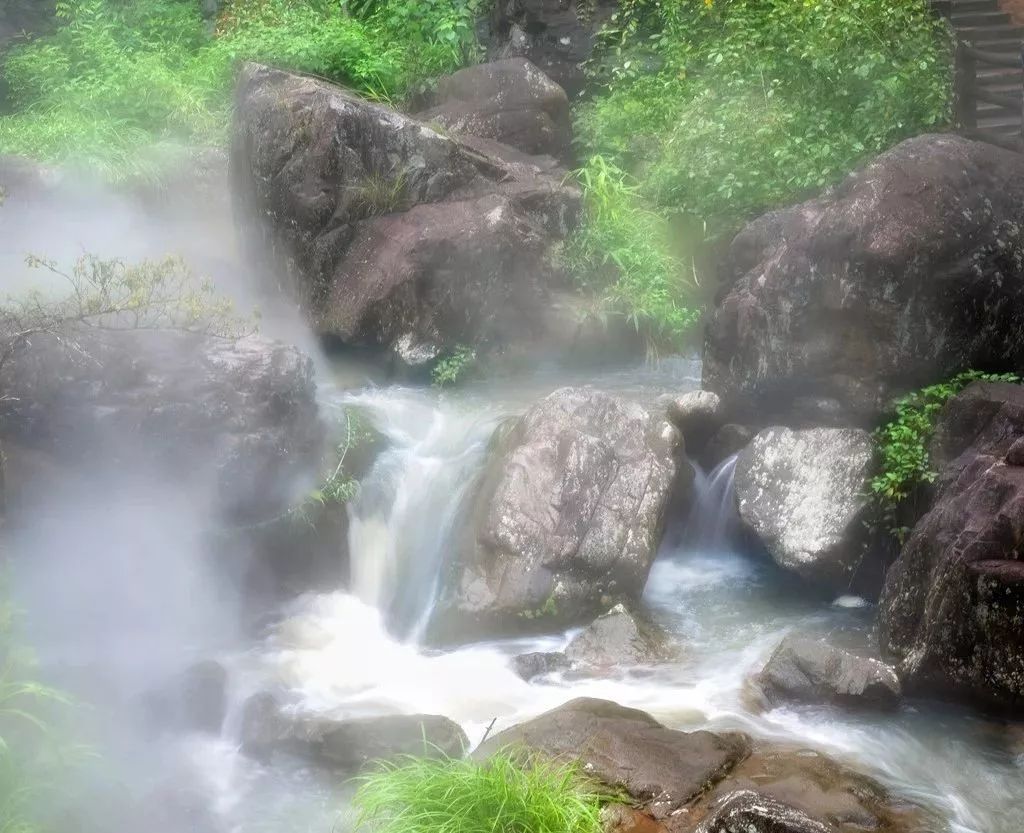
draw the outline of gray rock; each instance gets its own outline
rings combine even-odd
[[[209,660],[194,664],[170,680],[163,687],[148,694],[145,703],[150,719],[159,730],[194,731],[215,734],[220,732],[227,709],[227,670],[218,662]]]
[[[894,669],[878,660],[856,655],[820,640],[788,635],[777,648],[757,678],[757,683],[769,702],[775,705],[786,702],[829,703],[858,708],[896,708],[902,697],[902,687]]]
[[[711,471],[720,463],[730,457],[739,453],[748,445],[755,435],[755,431],[747,426],[734,423],[727,423],[712,435],[701,452],[698,456],[699,461],[706,471]]]
[[[474,752],[474,757],[482,760],[509,746],[519,746],[555,759],[581,761],[586,773],[607,785],[627,792],[640,808],[657,819],[665,819],[723,777],[749,753],[749,741],[743,734],[716,734],[704,731],[688,733],[667,729],[645,712],[623,707],[609,701],[580,698],[492,737]]]
[[[675,451],[679,434],[668,422],[656,418],[639,405],[590,388],[563,388],[543,399],[518,420],[499,431],[472,505],[452,578],[438,614],[438,629],[465,633],[469,622],[475,631],[520,628],[531,623],[576,622],[597,614],[619,600],[636,601],[641,594],[660,539],[667,503],[676,473]]]
[[[1024,360],[1024,341],[1018,336],[1024,326],[1024,156],[989,145],[946,134],[921,136],[903,142],[816,199],[766,215],[747,226],[733,241],[729,258],[730,288],[709,320],[704,355],[704,386],[763,419],[789,424],[794,401],[821,404],[821,421],[874,427],[894,396],[968,367],[1019,368]]]
[[[337,720],[304,717],[283,709],[275,696],[269,693],[253,695],[244,707],[242,726],[242,749],[247,755],[265,760],[279,753],[296,755],[326,768],[355,773],[370,762],[391,760],[406,754],[432,758],[462,756],[468,748],[468,740],[459,726],[447,718],[433,715],[401,715]]]
[[[658,631],[653,625],[638,618],[628,611],[623,605],[619,604],[607,613],[597,619],[573,639],[565,651],[566,658],[573,664],[601,668],[605,667],[650,664],[666,660],[673,655],[666,635]]]
[[[504,145],[481,138],[454,139],[422,122],[358,98],[324,81],[249,64],[242,72],[237,90],[231,161],[239,209],[246,219],[247,247],[279,264],[317,332],[351,345],[389,348],[405,361],[422,364],[461,344],[495,349],[539,337],[549,286],[561,280],[551,256],[554,246],[576,225],[582,196],[549,157],[530,157]]]
[[[167,476],[194,480],[204,489],[212,477],[220,513],[242,522],[274,516],[291,502],[297,480],[311,477],[319,463],[323,439],[311,359],[293,347],[254,336],[234,340],[163,331],[96,331],[79,336],[80,350],[70,351],[48,336],[38,336],[6,366],[0,383],[6,395],[0,403],[0,430],[5,438],[64,463],[108,465],[111,460],[128,459],[158,467]]]
[[[512,665],[517,675],[526,681],[530,681],[537,677],[571,669],[571,663],[564,653],[558,652],[534,652],[513,657]]]
[[[516,2],[495,2],[491,17],[489,55],[504,58],[512,56],[527,57],[574,98],[583,91],[587,80],[582,66],[592,55],[596,35],[619,6],[618,0],[597,0],[581,3],[558,0],[516,0]]]
[[[713,815],[700,824],[695,833],[833,833],[834,827],[810,817],[803,812],[752,790],[739,790],[723,797],[713,810]]]
[[[699,390],[668,398],[668,418],[682,433],[688,453],[694,454],[702,450],[713,434],[722,427],[726,420],[726,410],[720,397],[713,391]]]
[[[808,429],[797,431],[777,426],[760,432],[739,456],[734,477],[737,506],[742,523],[762,543],[778,565],[831,592],[875,595],[880,587],[881,566],[874,561],[878,556],[864,523],[868,515],[867,481],[872,471],[874,451],[870,436],[861,429]]]
[[[894,661],[906,689],[934,696],[966,699],[1003,709],[1019,709],[1024,702],[1024,599],[1024,562],[1020,557],[1020,541],[1024,539],[1024,469],[1006,458],[1024,435],[1024,386],[1000,384],[973,384],[947,404],[939,416],[931,461],[941,466],[932,507],[914,527],[900,555],[887,574],[878,615],[879,642],[885,656]]]
[[[530,154],[547,154],[561,159],[569,153],[572,131],[568,99],[564,90],[525,58],[511,58],[467,67],[439,80],[428,107],[415,116],[423,122],[439,125],[448,130],[498,141]]]

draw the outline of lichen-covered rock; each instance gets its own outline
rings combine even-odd
[[[644,712],[623,707],[610,701],[580,698],[490,738],[474,752],[474,757],[482,760],[509,746],[523,747],[555,759],[580,760],[587,774],[612,787],[626,791],[641,809],[658,819],[665,819],[724,776],[750,752],[747,736],[736,733],[682,732],[666,728]]]
[[[271,693],[253,695],[244,707],[242,725],[242,750],[256,759],[266,759],[278,753],[297,755],[329,769],[352,773],[357,772],[368,763],[389,760],[408,755],[431,758],[460,757],[468,750],[468,740],[460,727],[448,718],[434,715],[396,715],[338,720],[303,717],[283,708]]]
[[[1024,468],[1014,462],[1013,450],[1024,433],[1024,387],[1004,384],[974,384],[948,403],[940,414],[932,459],[947,462],[940,474],[934,505],[914,528],[898,560],[889,570],[879,608],[879,640],[884,653],[893,658],[906,687],[929,694],[961,697],[1002,708],[1019,709],[1024,702],[1024,567],[1019,546],[1024,537]]]
[[[409,364],[422,364],[461,344],[502,348],[510,342],[538,338],[548,287],[558,277],[551,255],[552,247],[576,225],[581,195],[549,157],[530,157],[488,139],[458,140],[388,108],[367,102],[327,82],[250,64],[242,71],[237,91],[231,163],[238,203],[245,218],[248,245],[274,258],[289,279],[317,332],[351,345],[391,348]]]
[[[1024,155],[951,135],[931,135],[906,140],[818,198],[792,208],[772,212],[748,225],[734,240],[730,255],[732,283],[709,321],[704,356],[704,385],[764,418],[790,425],[795,400],[800,400],[800,422],[859,424],[872,428],[893,396],[969,367],[1018,368],[1024,359],[1024,342],[1019,335],[1024,324]]]
[[[574,638],[566,648],[565,656],[573,665],[597,668],[620,667],[655,663],[670,658],[673,654],[666,634],[662,633],[652,624],[641,619],[619,604],[597,619]]]
[[[697,829],[697,833],[833,833],[834,828],[810,817],[802,811],[751,790],[738,790],[723,797],[714,809],[712,816],[704,821]]]
[[[637,404],[591,388],[563,388],[544,398],[521,418],[500,430],[475,495],[449,587],[437,616],[443,633],[452,624],[494,630],[521,628],[532,623],[571,623],[591,618],[619,600],[636,601],[641,594],[660,539],[666,507],[677,471],[675,453],[679,440],[678,431]]]
[[[509,145],[529,154],[547,154],[557,158],[564,158],[569,152],[572,132],[568,98],[562,89],[528,60],[520,57],[469,66],[439,80],[426,109],[415,116],[423,122],[439,125],[448,130],[494,140]]]
[[[820,428],[795,431],[780,426],[761,431],[738,457],[735,475],[735,491],[739,515],[746,528],[761,542],[778,565],[831,592],[877,593],[880,586],[882,567],[865,523],[869,509],[867,483],[872,470],[874,451],[870,436],[864,430]]]
[[[618,0],[590,0],[586,2],[566,2],[562,0],[495,0],[491,16],[489,52],[492,58],[525,57],[534,63],[574,98],[583,91],[586,81],[583,65],[592,55],[597,34],[619,6]]]
[[[787,702],[828,703],[857,708],[896,708],[902,696],[901,684],[893,668],[877,660],[857,655],[820,640],[790,635],[783,640],[755,680],[770,704],[776,705]]]

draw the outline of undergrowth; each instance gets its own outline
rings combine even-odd
[[[472,348],[465,345],[459,345],[451,352],[437,361],[431,371],[432,384],[436,387],[443,387],[455,385],[463,381],[478,368],[477,352]]]
[[[469,760],[407,758],[393,764],[382,764],[380,769],[362,778],[354,802],[359,814],[356,827],[378,833],[573,833],[600,833],[600,811],[602,804],[616,797],[586,779],[579,764],[561,764],[535,760],[523,763],[506,751],[485,762]]]
[[[421,79],[461,66],[476,50],[473,26],[474,0],[401,0],[364,4],[360,14],[346,13],[342,4],[325,0],[230,0],[211,34],[195,0],[65,0],[57,5],[60,25],[56,32],[14,49],[2,69],[9,86],[9,114],[0,118],[0,153],[24,155],[46,161],[83,166],[110,180],[159,180],[171,162],[181,159],[187,146],[225,144],[230,116],[232,77],[239,61],[255,60],[312,73],[346,85],[369,98],[389,100],[399,97]]]
[[[972,382],[978,381],[1018,383],[1021,377],[1011,373],[997,374],[968,370],[946,381],[923,388],[900,399],[895,406],[893,419],[878,429],[874,435],[880,458],[879,473],[870,481],[869,488],[892,532],[902,541],[907,531],[898,524],[899,511],[921,486],[934,482],[938,475],[931,465],[928,448],[934,432],[938,415],[944,405]]]
[[[751,213],[798,199],[839,179],[861,161],[884,150],[906,137],[942,127],[948,121],[950,92],[949,35],[923,0],[625,0],[604,31],[590,71],[604,89],[582,108],[576,124],[582,147],[637,175],[640,192],[655,205],[667,210],[691,213],[727,230]]]

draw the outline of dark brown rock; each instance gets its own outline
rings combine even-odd
[[[547,154],[560,159],[568,155],[572,136],[569,103],[565,91],[525,58],[512,58],[468,67],[439,80],[428,107],[415,116],[420,120],[459,134],[468,134],[497,141],[533,155]]]
[[[477,489],[450,584],[438,613],[440,631],[473,632],[585,621],[618,601],[638,601],[660,540],[665,512],[676,471],[677,430],[637,404],[591,388],[563,388],[551,394],[496,434],[489,462]]]
[[[749,742],[743,734],[686,733],[667,729],[644,712],[623,707],[608,701],[581,698],[570,702],[533,720],[497,734],[475,751],[474,757],[484,759],[508,746],[519,746],[555,759],[581,760],[587,774],[612,787],[625,790],[641,809],[657,819],[665,819],[726,775],[749,752]]]
[[[821,640],[788,635],[777,648],[755,681],[765,696],[772,705],[786,702],[831,703],[847,707],[891,709],[897,706],[902,696],[901,684],[894,670],[880,661],[848,652]]]
[[[574,227],[580,210],[580,194],[548,157],[531,157],[484,138],[457,140],[393,110],[360,99],[324,81],[249,64],[238,83],[231,164],[249,247],[279,263],[318,333],[353,345],[389,348],[409,364],[422,364],[461,344],[500,350],[512,341],[537,339],[549,287],[563,280],[550,257],[552,247]]]
[[[1017,710],[1024,701],[1024,589],[1024,563],[1020,555],[1020,543],[1024,538],[1024,468],[1006,463],[1007,455],[1024,433],[1024,401],[1021,386],[974,384],[948,403],[939,416],[932,460],[947,461],[940,475],[932,508],[915,526],[897,562],[889,570],[879,608],[879,640],[884,653],[893,658],[905,686],[926,694],[967,698],[991,706]]]
[[[820,403],[820,421],[874,426],[894,395],[949,376],[966,367],[1016,368],[1024,361],[1024,341],[1018,337],[1024,323],[1024,156],[947,134],[908,139],[820,197],[793,208],[772,212],[748,225],[733,242],[730,255],[731,285],[709,321],[704,356],[704,385],[763,418],[789,424],[794,399]]]

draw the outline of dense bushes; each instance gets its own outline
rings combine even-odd
[[[396,764],[386,765],[365,778],[355,797],[355,804],[360,813],[358,826],[379,833],[586,833],[600,833],[600,804],[612,797],[586,780],[579,765],[563,765],[538,761],[521,764],[508,754],[501,754],[484,763],[467,760],[440,760],[409,758]]]
[[[949,63],[944,25],[930,13],[924,0],[628,0],[605,33],[592,69],[605,91],[582,109],[577,127],[588,153],[600,153],[640,178],[642,194],[663,209],[687,212],[729,226],[750,213],[796,199],[841,177],[860,161],[908,137],[945,123],[949,96]]]
[[[386,99],[402,95],[415,80],[460,66],[473,44],[472,0],[432,0],[426,4],[409,0],[361,4],[365,13],[354,17],[332,0],[234,0],[228,4],[211,35],[194,0],[66,0],[57,5],[62,24],[57,33],[16,49],[4,68],[14,113],[0,119],[0,153],[23,154],[52,161],[76,163],[95,169],[109,179],[159,175],[170,155],[178,154],[186,144],[221,144],[226,136],[233,66],[240,60],[260,60],[314,73],[348,85],[367,96]]]

